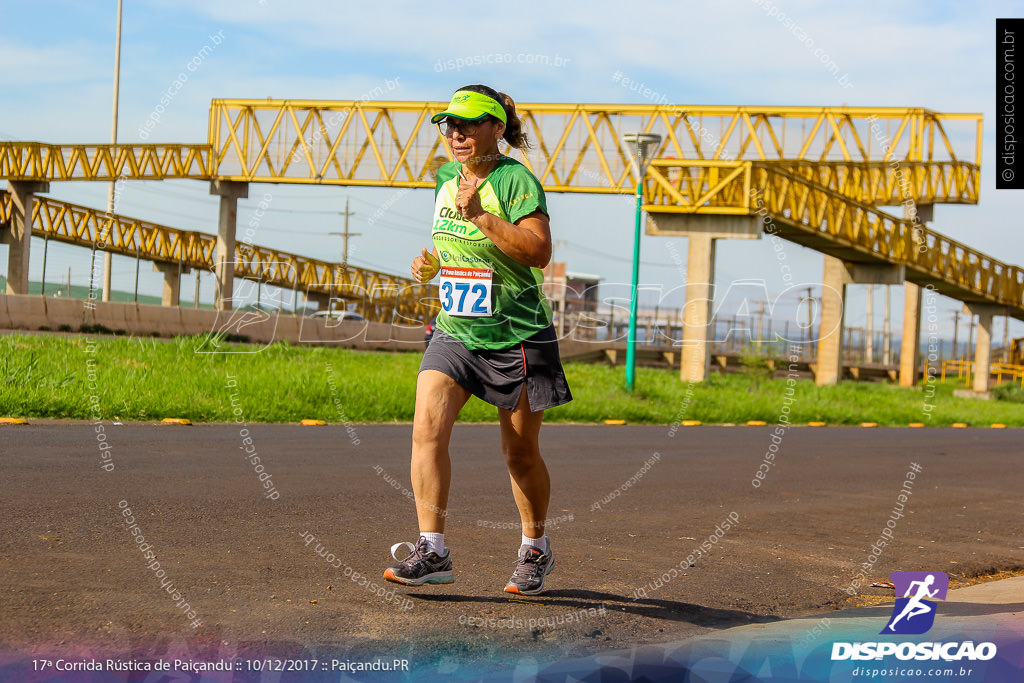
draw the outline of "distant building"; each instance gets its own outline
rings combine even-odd
[[[551,303],[555,316],[555,322],[560,335],[565,330],[566,319],[583,314],[596,315],[599,300],[598,287],[601,278],[596,275],[566,271],[566,262],[551,262],[544,270],[544,281],[542,291]]]

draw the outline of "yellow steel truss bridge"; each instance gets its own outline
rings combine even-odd
[[[907,279],[966,302],[995,304],[1024,320],[1024,272],[947,238],[904,215],[900,204],[920,209],[938,203],[977,203],[980,190],[981,114],[943,114],[919,108],[800,107],[523,104],[517,107],[535,147],[520,159],[532,169],[548,191],[632,195],[636,182],[623,132],[659,133],[663,139],[643,180],[645,209],[652,215],[695,214],[771,217],[782,237],[854,263],[904,266]],[[433,187],[432,172],[450,156],[443,140],[428,120],[445,102],[213,100],[206,145],[51,145],[21,142],[0,142],[0,176],[12,181],[155,179],[184,178],[236,182]],[[114,219],[115,250],[149,259],[212,268],[212,237],[118,217]],[[298,290],[328,291],[338,266],[254,246],[239,258],[238,277],[263,277]],[[34,213],[33,232],[84,244],[94,237],[98,217],[87,209],[45,199]],[[349,268],[350,278],[332,292],[368,291],[385,282],[402,290],[411,280]],[[399,295],[402,310],[424,312],[405,297],[421,299],[420,289]],[[396,304],[369,307],[370,316],[384,315]],[[92,225],[88,231],[56,225]],[[46,217],[55,212],[66,217],[58,221]],[[897,216],[880,207],[896,207]]]

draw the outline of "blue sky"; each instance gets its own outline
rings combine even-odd
[[[838,3],[754,0],[707,2],[589,2],[490,4],[302,2],[278,0],[124,0],[119,141],[139,141],[137,131],[176,77],[206,44],[214,47],[167,107],[149,141],[205,142],[209,101],[218,97],[354,99],[389,81],[397,85],[387,97],[397,100],[443,100],[462,83],[488,82],[523,102],[650,103],[611,77],[617,71],[681,104],[916,106],[944,112],[979,112],[985,115],[981,203],[974,207],[937,206],[932,228],[1012,264],[1024,264],[1020,211],[1024,193],[994,190],[994,18],[1024,15],[1024,2],[880,2]],[[109,142],[116,2],[40,1],[5,6],[0,38],[0,139],[57,142]],[[274,192],[273,211],[261,226],[258,242],[312,256],[339,259],[341,240],[326,233],[340,230],[345,196],[352,198],[352,262],[402,274],[427,237],[430,192],[406,192],[373,227],[365,221],[395,190],[328,187],[253,186],[249,196]],[[609,282],[629,282],[632,214],[628,201],[583,195],[549,196],[557,258],[572,270],[599,274]],[[204,182],[132,183],[120,198],[119,212],[182,228],[215,232],[217,207]],[[768,242],[721,241],[718,250],[718,279],[723,292],[732,279],[763,278],[771,296],[784,290]],[[644,237],[641,281],[668,290],[682,283],[676,254],[685,258],[685,238]],[[47,263],[50,280],[71,267],[75,282],[85,282],[88,265],[85,250],[53,246]],[[100,208],[106,204],[107,184],[53,183],[51,196]],[[821,255],[788,244],[795,282],[820,282]],[[444,69],[446,61],[496,54],[525,56],[519,63]],[[864,287],[851,287],[847,325],[864,325]],[[129,290],[135,274],[131,260],[115,259],[115,287]],[[818,61],[808,43],[825,50],[846,77],[846,88]],[[157,293],[158,276],[143,272],[143,287]],[[255,208],[255,199],[240,203],[240,224]],[[41,266],[41,248],[34,247],[34,280]],[[894,312],[901,309],[902,293],[893,289]],[[944,299],[940,309],[952,311],[956,304]],[[1010,332],[1020,336],[1024,326],[1014,323]],[[881,298],[874,305],[880,329]],[[204,282],[203,298],[213,296]]]

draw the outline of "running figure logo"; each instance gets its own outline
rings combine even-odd
[[[897,599],[889,622],[880,634],[893,634],[914,635],[926,633],[933,626],[937,602],[927,599],[946,600],[949,578],[944,572],[934,572],[894,572],[890,575],[896,590]]]

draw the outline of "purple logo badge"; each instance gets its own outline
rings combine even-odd
[[[947,594],[949,581],[948,575],[940,571],[926,572],[898,571],[890,574],[894,584],[897,597],[890,620],[880,634],[894,634],[913,635],[926,633],[933,625],[936,609],[936,600],[945,600]]]

